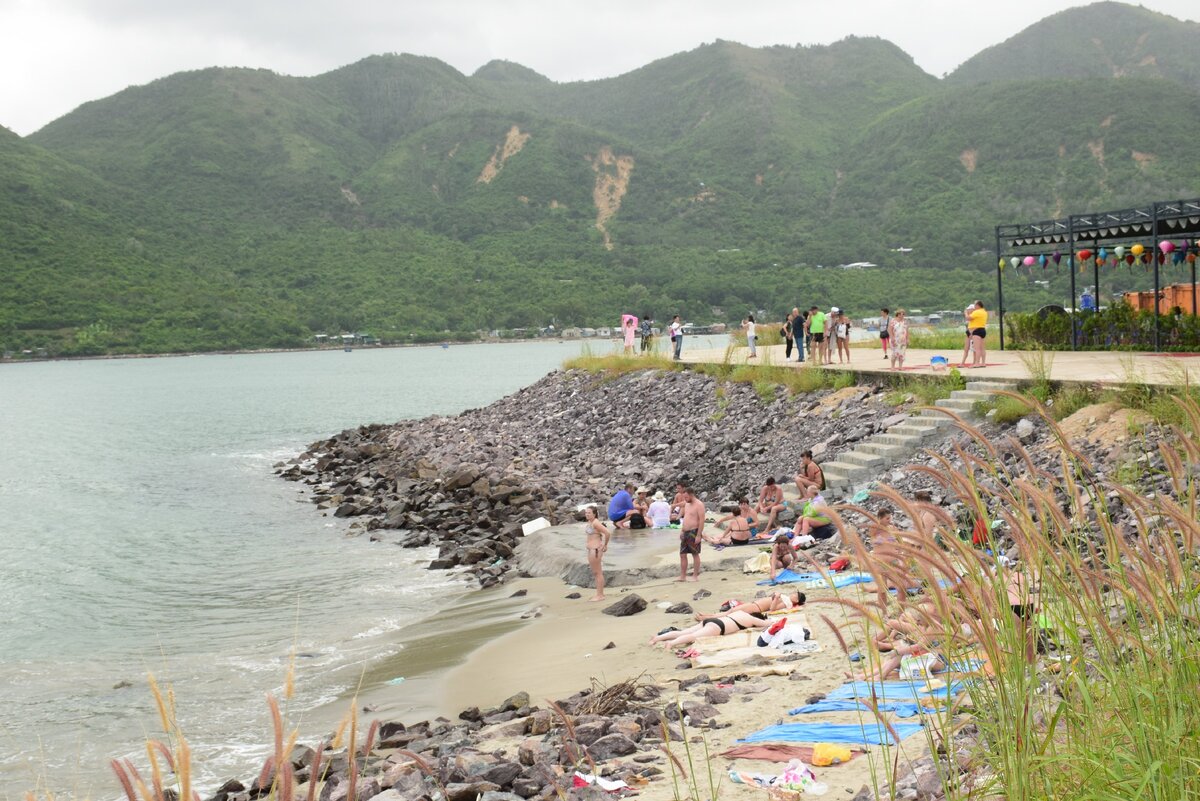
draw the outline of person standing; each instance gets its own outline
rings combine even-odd
[[[806,346],[809,346],[809,334],[807,330],[807,312],[800,312],[798,308],[793,308],[793,333],[798,354],[798,363],[803,363],[805,360],[805,352]]]
[[[879,327],[879,333],[884,359],[888,361],[889,353],[890,325],[891,321],[889,309],[885,307],[881,309],[881,315]]]
[[[624,352],[626,356],[632,356],[634,352],[634,340],[636,333],[638,320],[634,315],[625,315],[622,322],[624,341]]]
[[[756,358],[756,327],[753,314],[749,316],[743,324],[746,334],[747,342],[749,353],[747,358],[752,359]]]
[[[683,333],[679,315],[674,315],[671,323],[669,327],[671,341],[673,345],[673,359],[680,362],[683,337]]]
[[[791,354],[793,349],[795,332],[794,325],[797,310],[793,309],[787,316],[781,330],[785,343],[785,360],[790,360]]]
[[[693,568],[691,581],[698,581],[701,569],[700,558],[705,520],[705,505],[697,498],[691,486],[684,486],[684,503],[681,512],[680,555],[680,576],[678,581],[683,582],[688,580],[687,573],[688,556],[692,557]]]
[[[837,335],[836,340],[839,359],[839,363],[843,363],[843,353],[844,355],[846,364],[850,362],[850,350],[849,346],[850,326],[851,326],[849,317],[842,311],[836,316],[836,329]]]
[[[824,317],[823,364],[832,364],[832,355],[834,347],[834,340],[837,330],[836,325],[840,310],[838,307],[834,306]]]
[[[890,321],[889,339],[891,347],[891,370],[903,370],[903,365],[909,340],[908,324],[904,309],[898,309],[894,319]]]
[[[825,316],[817,306],[812,306],[808,315],[806,328],[812,341],[810,356],[819,365],[823,364],[825,329]]]
[[[649,315],[643,315],[639,324],[640,340],[640,351],[644,354],[651,350],[653,342],[653,321]]]
[[[975,304],[971,302],[964,310],[965,337],[963,354],[959,367],[967,367],[967,360],[970,355],[973,346],[971,333],[970,318],[975,309]]]
[[[988,318],[988,314],[982,302],[977,300],[974,304],[975,308],[968,319],[968,326],[970,330],[971,342],[974,352],[972,367],[977,368],[982,368],[986,366],[986,354],[985,339],[987,332],[986,327]]]
[[[587,506],[585,510],[585,519],[584,530],[586,538],[587,558],[589,566],[592,572],[596,588],[596,593],[589,601],[600,601],[605,599],[604,593],[605,583],[602,565],[602,558],[607,549],[611,537],[611,533],[607,526],[597,518],[595,506]]]

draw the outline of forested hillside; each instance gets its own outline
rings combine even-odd
[[[0,128],[0,350],[43,346],[55,354],[299,346],[318,332],[362,331],[389,341],[423,340],[498,328],[611,323],[622,311],[734,322],[750,309],[836,303],[864,316],[882,304],[951,309],[994,290],[993,226],[998,223],[1200,194],[1200,74],[1186,45],[1196,43],[1198,26],[1114,2],[1057,14],[972,59],[943,81],[926,74],[902,51],[883,39],[851,38],[828,46],[751,48],[720,40],[607,80],[558,84],[516,63],[492,62],[468,76],[431,57],[380,54],[314,78],[294,78],[262,70],[215,68],[173,75],[85,105],[24,139]],[[1049,273],[1050,289],[1016,282],[1006,290],[1006,306],[1027,309],[1060,298],[1067,276]],[[847,272],[831,266],[865,259],[881,268]]]

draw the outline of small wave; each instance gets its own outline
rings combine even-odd
[[[352,640],[358,640],[376,637],[393,632],[402,628],[408,623],[405,619],[397,618],[390,618],[366,630],[353,635]]]

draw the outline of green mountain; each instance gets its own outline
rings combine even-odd
[[[1060,12],[1033,25],[1006,41],[986,49],[964,63],[947,78],[950,84],[971,84],[1014,80],[1056,78],[1157,78],[1180,83],[1193,89],[1200,89],[1200,64],[1193,55],[1200,32],[1200,23],[1183,21],[1141,7],[1114,2],[1101,2]]]
[[[1181,43],[1195,41],[1196,25],[1120,4],[1101,3],[1051,17],[967,62],[944,82],[925,74],[905,52],[878,38],[851,38],[828,46],[751,48],[720,40],[610,79],[560,84],[512,62],[490,62],[468,77],[434,58],[378,55],[313,78],[293,78],[264,70],[210,69],[178,74],[85,105],[25,139],[0,129],[0,349],[45,346],[56,354],[301,345],[317,332],[364,331],[390,341],[438,339],[483,329],[611,322],[621,311],[735,321],[750,309],[836,303],[864,315],[883,304],[941,308],[960,306],[992,285],[992,230],[995,223],[1200,194],[1200,83]],[[1047,302],[1046,290],[1016,285],[1006,292],[1006,305],[1029,308]],[[1083,55],[1095,37],[1112,56],[1108,68]],[[860,272],[816,268],[862,260],[885,266]],[[1054,274],[1051,291],[1060,293],[1066,277]]]

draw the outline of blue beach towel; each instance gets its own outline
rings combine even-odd
[[[854,700],[843,701],[839,700],[824,700],[817,703],[810,704],[790,710],[789,715],[795,715],[828,712],[870,712],[868,705],[860,701]],[[929,714],[935,712],[935,709],[920,706],[917,702],[887,701],[878,704],[878,710],[892,712],[899,718],[907,718],[915,716],[921,712]]]
[[[869,583],[875,580],[869,573],[853,572],[830,574],[828,578],[816,572],[796,573],[786,570],[778,574],[774,580],[768,579],[757,583],[761,585],[773,585],[787,583],[801,583],[805,589],[819,589],[831,587],[840,588],[862,583]]]
[[[962,683],[957,681],[950,682],[946,687],[928,691],[921,691],[925,684],[924,679],[914,681],[850,682],[828,693],[825,700],[850,700],[861,698],[869,699],[874,698],[880,702],[893,701],[912,701],[924,698],[947,698],[962,691],[963,687]]]
[[[855,745],[880,745],[886,743],[896,745],[887,729],[881,725],[867,726],[856,724],[810,723],[789,723],[767,727],[738,740],[738,742],[789,742],[812,743],[835,743]],[[897,723],[891,725],[901,740],[921,731],[922,725],[918,723]]]

